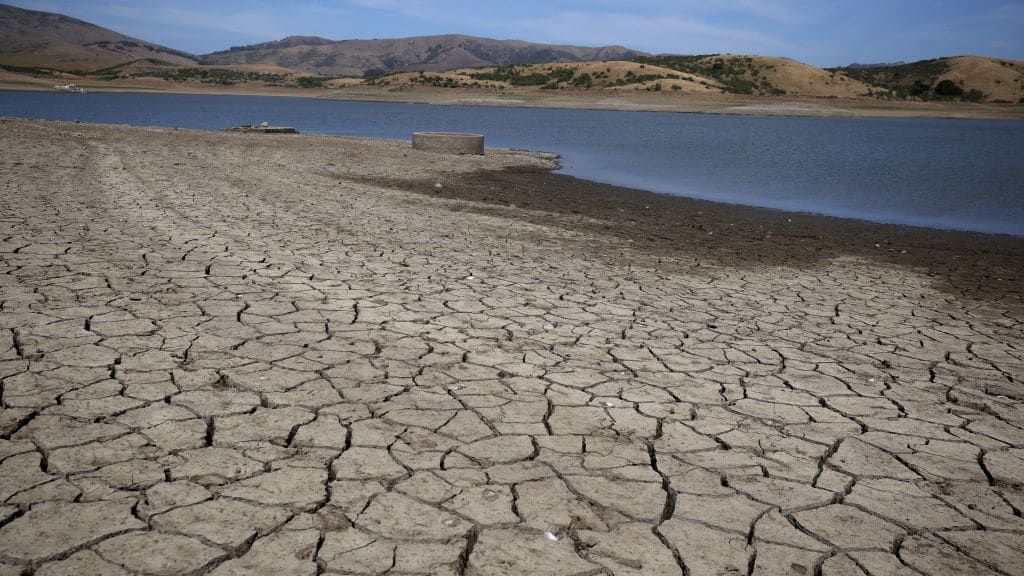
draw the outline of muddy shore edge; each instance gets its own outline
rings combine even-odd
[[[1024,105],[980,103],[898,102],[852,99],[832,99],[803,97],[743,96],[726,94],[690,98],[660,97],[648,94],[621,96],[542,96],[512,93],[503,95],[468,91],[456,92],[442,92],[423,90],[398,91],[342,90],[325,91],[314,89],[259,87],[232,88],[178,85],[155,87],[143,85],[118,84],[104,85],[93,82],[80,84],[90,92],[105,93],[168,94],[222,96],[266,96],[336,101],[451,106],[556,109],[631,112],[656,112],[690,114],[741,115],[770,117],[905,118],[930,118],[968,120],[996,120],[1017,121],[1024,120]],[[52,92],[50,85],[6,79],[0,74],[0,91],[21,92]]]
[[[443,180],[441,189],[432,180],[370,178],[367,183],[471,203],[464,209],[499,214],[533,223],[614,236],[627,248],[652,256],[651,265],[687,252],[695,262],[750,268],[773,266],[810,267],[844,256],[867,258],[884,264],[922,268],[945,288],[969,297],[1021,300],[1020,282],[1024,281],[1024,237],[888,224],[702,200],[606,184],[557,173],[554,169],[533,166],[483,170]]]

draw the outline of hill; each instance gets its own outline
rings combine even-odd
[[[258,64],[250,64],[215,66],[183,66],[155,59],[140,59],[89,72],[89,77],[104,80],[125,80],[156,79],[178,84],[199,84],[223,86],[234,86],[238,85],[284,87],[323,88],[332,78],[272,65]]]
[[[858,97],[868,95],[872,87],[843,73],[824,70],[789,59],[760,56],[715,54],[690,56],[672,55],[644,56],[637,58],[636,62],[654,65],[712,79],[722,86],[722,91],[735,94],[786,95],[820,97]]]
[[[1019,102],[1024,98],[1024,62],[1011,60],[974,56],[957,56],[922,61],[906,64],[865,68],[838,68],[832,70],[877,86],[885,96],[900,98],[988,100],[988,101]]]
[[[604,61],[502,66],[466,67],[438,72],[400,72],[369,80],[371,84],[387,87],[425,87],[505,90],[514,89],[645,91],[663,91],[684,94],[722,93],[748,95],[784,95],[800,97],[881,99],[892,98],[923,100],[1019,102],[1024,95],[1024,63],[980,57],[957,57],[909,64],[860,66],[824,70],[789,59],[749,55],[686,55],[641,56],[631,61]],[[327,80],[323,85],[334,88],[343,84]]]
[[[185,53],[127,36],[105,28],[59,14],[23,9],[7,5],[0,4],[0,65],[34,68],[50,68],[60,70],[95,70],[125,62],[141,59],[155,59],[177,65],[194,65],[197,61],[193,57]]]
[[[448,88],[481,88],[500,89],[517,88],[562,89],[583,89],[668,91],[678,93],[717,93],[855,98],[868,96],[874,87],[840,73],[823,70],[788,59],[757,56],[725,55],[703,55],[693,56],[662,55],[637,57],[634,61],[610,61],[471,68],[462,68],[436,73],[421,72],[392,74],[372,81],[379,86],[430,86]]]
[[[313,36],[297,36],[196,56],[141,40],[93,24],[59,14],[24,9],[0,4],[0,67],[19,78],[8,78],[8,83],[35,84],[56,76],[120,82],[119,89],[138,81],[150,88],[187,85],[263,87],[340,88],[357,86],[361,79],[378,86],[548,90],[661,91],[683,94],[722,93],[761,96],[925,100],[1024,103],[1024,62],[976,56],[959,56],[908,63],[855,64],[823,70],[791,59],[751,55],[650,55],[619,46],[587,47],[500,40],[458,34],[389,39],[339,41]]]
[[[441,35],[393,39],[332,41],[316,37],[290,37],[278,41],[234,48],[201,56],[200,61],[206,65],[251,64],[269,64],[332,76],[363,76],[374,77],[402,71],[429,71],[436,72],[461,68],[563,62],[631,59],[643,53],[617,46],[594,48],[564,45],[539,44],[515,40],[498,40],[462,35]]]
[[[593,62],[541,64],[457,69],[438,73],[420,72],[398,73],[371,80],[372,84],[383,86],[429,86],[447,88],[480,88],[491,89],[532,88],[551,90],[558,89],[587,90],[593,89],[667,91],[694,93],[720,92],[721,85],[709,78],[688,74],[666,68],[627,61],[601,61]]]

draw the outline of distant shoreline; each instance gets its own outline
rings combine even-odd
[[[1024,105],[889,101],[879,100],[720,95],[685,96],[638,94],[588,94],[558,93],[549,96],[532,93],[498,93],[459,89],[418,89],[397,91],[361,86],[356,89],[316,89],[261,87],[205,87],[179,84],[155,86],[121,84],[101,85],[93,81],[79,84],[88,92],[107,93],[171,94],[221,96],[265,96],[350,101],[440,105],[592,110],[764,116],[875,118],[931,118],[985,120],[1024,120]],[[50,85],[11,80],[0,76],[0,91],[37,92],[52,92]]]
[[[474,94],[460,94],[443,95],[414,93],[399,97],[334,94],[319,99],[374,102],[411,103],[438,105],[594,110],[637,112],[659,112],[693,114],[738,115],[776,117],[886,118],[926,118],[980,120],[1024,120],[1024,106],[976,105],[971,108],[959,108],[955,105],[941,104],[935,108],[889,107],[894,103],[882,101],[837,101],[829,99],[766,97],[722,100],[695,97],[674,102],[648,102],[626,98],[579,96],[561,98],[517,99],[515,95],[504,97],[480,97]],[[843,109],[835,104],[848,106]]]

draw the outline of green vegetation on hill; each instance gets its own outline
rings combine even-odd
[[[853,78],[878,87],[898,98],[921,97],[929,94],[938,77],[948,71],[949,66],[948,61],[941,59],[931,59],[912,63],[882,66],[837,68],[828,69],[830,71],[841,72]]]
[[[831,72],[841,73],[879,88],[873,95],[902,99],[913,98],[925,100],[954,100],[981,101],[986,96],[978,90],[965,90],[950,79],[938,82],[938,78],[950,69],[949,59],[932,59],[905,64],[863,67],[830,68]]]
[[[64,73],[66,71],[42,67],[21,66],[5,64],[0,64],[0,69],[17,73],[35,75],[54,75]],[[80,72],[80,74],[84,74],[84,72]]]
[[[321,88],[335,77],[317,76],[307,76],[295,77],[284,74],[234,70],[222,68],[206,67],[178,67],[157,61],[138,61],[110,67],[90,73],[91,76],[107,80],[135,77],[144,77],[159,78],[174,82],[226,85],[234,85],[246,83],[260,83],[273,86],[296,86],[304,88]]]
[[[196,82],[208,84],[231,85],[249,82],[260,82],[268,84],[285,84],[286,76],[279,74],[273,74],[215,68],[171,68],[167,69],[136,70],[128,73],[128,75],[135,77],[154,77],[176,82]],[[104,79],[124,78],[127,74],[116,68],[97,71],[94,75]]]
[[[681,75],[651,74],[637,74],[630,70],[625,73],[624,77],[616,80],[612,85],[619,86],[626,86],[634,84],[642,84],[652,81],[663,80],[682,79]],[[660,90],[659,86],[656,90]]]
[[[221,68],[189,67],[178,67],[172,64],[155,60],[142,60],[133,62],[125,63],[94,71],[73,71],[75,75],[105,80],[112,80],[132,78],[161,78],[172,82],[229,85],[248,83],[259,83],[275,86],[295,86],[303,88],[324,88],[328,82],[337,77],[319,76],[292,76],[281,74],[240,71]],[[0,69],[35,76],[51,76],[67,72],[47,68],[19,66],[0,64]]]
[[[724,92],[739,94],[765,94],[778,95],[785,94],[784,90],[775,87],[754,63],[753,59],[749,57],[712,54],[710,55],[665,55],[637,57],[634,62],[658,66],[714,79],[720,83]],[[767,70],[773,69],[775,65],[766,65]]]
[[[660,80],[696,80],[680,74],[639,74],[629,70],[623,75],[612,80],[612,70],[610,66],[602,70],[583,71],[573,66],[555,66],[550,68],[511,65],[459,73],[457,76],[445,75],[436,75],[423,72],[404,80],[414,84],[445,88],[479,88],[488,86],[488,82],[500,82],[519,87],[538,87],[542,89],[553,90],[569,88],[620,87],[638,85]],[[369,84],[387,86],[395,81],[393,76],[387,76],[368,80]],[[662,85],[658,83],[642,88],[649,91],[662,91]],[[673,90],[681,90],[679,86],[673,84]]]
[[[421,72],[418,76],[412,79],[412,83],[428,86],[448,88],[470,87],[477,88],[481,86],[478,82],[471,84],[459,81],[451,77],[446,77],[438,75],[429,75]],[[368,80],[368,84],[386,86],[391,84],[391,79],[387,77]]]
[[[549,71],[532,71],[526,75],[523,69],[512,66],[506,67],[498,67],[488,72],[472,73],[468,75],[475,80],[494,81],[506,82],[515,86],[541,86],[572,81],[576,73],[572,68],[562,67],[553,68]]]

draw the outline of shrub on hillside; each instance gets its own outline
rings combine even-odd
[[[964,90],[954,82],[951,80],[947,79],[941,81],[935,86],[934,91],[935,95],[941,97],[952,98],[959,97],[964,95]]]

